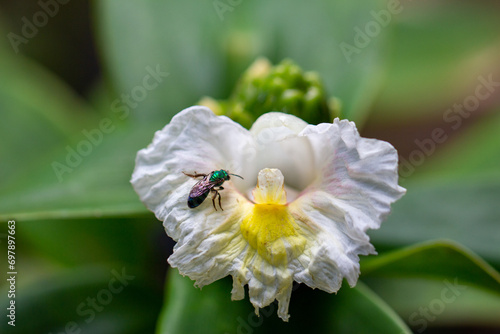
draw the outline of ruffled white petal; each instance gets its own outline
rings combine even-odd
[[[337,291],[344,276],[351,286],[355,286],[359,273],[359,255],[375,254],[375,250],[370,242],[365,230],[379,228],[382,221],[390,212],[390,205],[404,194],[405,189],[397,185],[397,152],[389,143],[378,140],[362,138],[357,131],[354,123],[336,119],[333,124],[322,124],[305,128],[299,135],[308,138],[314,151],[314,157],[319,173],[318,177],[290,206],[293,215],[313,234],[316,241],[312,248],[306,250],[300,264],[296,263],[298,274],[294,277],[296,281],[331,292]]]
[[[191,173],[195,172],[207,174],[217,169],[226,169],[233,173],[238,173],[234,166],[241,166],[244,152],[252,139],[247,130],[224,116],[217,116],[208,108],[195,106],[182,111],[172,118],[171,122],[161,130],[156,132],[152,143],[146,148],[139,151],[137,155],[135,168],[131,181],[132,185],[142,201],[164,224],[167,234],[175,240],[179,239],[182,234],[193,225],[202,230],[205,228],[206,220],[205,216],[210,214],[213,207],[210,199],[201,205],[198,210],[192,210],[187,207],[187,196],[197,180],[185,176],[182,172]],[[233,182],[238,182],[238,178],[234,178],[223,186],[230,189],[221,192],[223,208],[229,206],[230,198],[226,195],[232,188]],[[194,222],[185,227],[180,225],[187,221]],[[203,238],[205,235],[195,235]]]
[[[346,120],[340,121],[337,117],[332,124],[321,124],[317,126],[309,126],[298,135],[307,137],[313,149],[319,176],[309,187],[308,192],[323,191],[333,196],[336,200],[336,207],[348,208],[358,230],[364,231],[379,228],[382,221],[390,212],[390,205],[405,194],[406,190],[398,185],[398,159],[397,152],[392,145],[384,141],[360,137],[354,123]]]
[[[298,136],[301,131],[306,128],[307,123],[295,116],[276,112],[271,112],[260,116],[252,126],[250,132],[254,139],[254,146],[255,152],[243,168],[243,172],[249,176],[247,181],[250,189],[256,185],[257,172],[265,168],[275,168],[280,170],[285,176],[289,199],[292,200],[297,196],[299,190],[303,189],[312,181],[315,176],[316,172],[313,153],[310,142],[306,139]]]
[[[208,108],[193,107],[182,111],[162,130],[157,132],[152,144],[138,153],[135,170],[131,182],[141,199],[164,223],[167,234],[177,241],[169,263],[194,280],[201,287],[228,275],[233,277],[232,299],[244,299],[244,286],[248,284],[250,300],[257,310],[279,300],[278,315],[284,320],[288,320],[288,310],[293,280],[330,292],[338,291],[345,277],[352,287],[359,277],[359,255],[375,253],[365,230],[377,228],[390,211],[390,204],[403,195],[405,190],[397,185],[397,153],[389,143],[371,139],[361,138],[352,122],[335,120],[333,124],[308,125],[296,117],[280,113],[271,113],[261,116],[249,132],[224,116],[215,116]],[[189,209],[186,202],[190,190],[197,181],[181,173],[207,173],[220,168],[244,176],[244,181],[234,178],[224,184],[225,189],[221,191],[223,210],[214,211],[210,198],[196,209]],[[266,171],[259,181],[262,187],[256,194],[257,204],[252,203],[251,190],[255,187],[260,169]],[[269,204],[275,205],[278,217],[271,216],[267,207],[258,207]],[[283,194],[283,176],[287,195]],[[270,170],[264,168],[276,168],[282,171]]]

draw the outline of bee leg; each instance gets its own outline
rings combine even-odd
[[[196,173],[196,172],[195,170],[194,174],[189,174],[183,171],[182,173],[186,175],[187,176],[194,178],[203,177],[205,177],[209,174],[200,174]]]
[[[224,211],[221,205],[221,196],[218,190],[222,190],[225,189],[221,186],[220,185],[217,189],[213,188],[211,190],[214,194],[212,198],[213,204],[214,207],[216,211],[217,211],[215,203],[215,199],[217,198],[218,195],[219,208],[220,207],[222,211]]]
[[[211,191],[215,194],[212,196],[212,200],[213,204],[215,210],[217,211],[216,205],[215,203],[215,199],[217,196],[218,194],[219,198],[219,206],[220,204],[220,194],[216,189],[212,189]],[[221,208],[222,210],[222,207]]]
[[[219,197],[219,206],[223,212],[223,209],[221,205],[221,196],[219,192],[217,192],[217,193]],[[221,188],[223,189],[222,186]]]

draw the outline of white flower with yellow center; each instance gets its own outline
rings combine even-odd
[[[249,131],[224,116],[216,116],[209,108],[195,106],[184,110],[175,116],[169,124],[157,132],[152,143],[138,153],[131,182],[143,202],[164,224],[167,234],[177,242],[173,253],[168,260],[171,265],[195,281],[197,286],[201,287],[229,275],[233,278],[232,300],[244,299],[244,285],[248,285],[250,300],[257,312],[277,299],[279,303],[278,315],[284,320],[288,320],[288,308],[294,281],[332,293],[340,289],[344,276],[351,287],[356,284],[359,274],[359,255],[376,254],[366,233],[366,229],[377,229],[390,211],[390,204],[400,198],[406,190],[398,185],[396,150],[388,142],[360,137],[354,123],[336,118],[332,124],[309,125],[295,116],[274,112],[261,116]],[[213,204],[211,195],[198,207],[192,209],[187,206],[188,194],[197,181],[183,174],[205,174],[222,169],[241,175],[244,180],[234,177],[224,183],[224,190],[219,190],[222,210],[218,208],[218,198]]]

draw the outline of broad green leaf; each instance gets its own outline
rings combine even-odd
[[[498,130],[500,127],[500,109],[498,109],[492,114],[486,116],[471,128],[466,130],[447,147],[442,150],[435,153],[421,168],[417,168],[415,175],[417,177],[416,182],[421,178],[431,178],[457,180],[479,176],[496,178],[500,175],[500,136]],[[465,120],[457,115],[454,125],[460,132],[460,128]]]
[[[392,213],[382,225],[380,229],[369,233],[375,245],[397,247],[440,238],[453,240],[471,249],[496,266],[500,265],[500,255],[498,246],[500,242],[500,207],[497,202],[500,197],[500,179],[490,177],[482,179],[471,177],[470,179],[464,178],[459,182],[448,180],[440,180],[422,181],[417,184],[409,184],[406,195],[393,205]]]
[[[333,333],[395,333],[402,334],[411,332],[395,312],[377,295],[370,289],[361,282],[358,282],[356,287],[351,289],[344,287],[338,294],[333,306],[329,311],[330,315],[331,326],[325,326]],[[319,308],[318,312],[322,312]]]
[[[0,84],[0,113],[2,120],[0,124],[0,137],[2,141],[0,148],[0,176],[2,188],[19,181],[23,174],[36,171],[35,162],[51,153],[54,148],[59,146],[76,132],[93,122],[95,115],[66,85],[38,65],[19,55],[15,56],[3,49],[4,45],[0,44],[0,70],[2,77]]]
[[[239,301],[231,301],[231,283],[227,278],[204,287],[202,290],[194,287],[194,282],[187,277],[183,277],[178,273],[177,269],[170,269],[168,272],[164,306],[159,317],[156,334],[163,334],[202,333],[206,334],[235,333],[241,324],[241,318],[245,322],[248,314],[253,315],[253,308],[247,300]]]
[[[391,252],[380,256],[363,259],[362,266],[362,273],[363,277],[395,277],[399,278],[410,277],[440,279],[450,280],[448,284],[466,284],[476,286],[491,291],[500,295],[500,274],[483,260],[472,252],[454,243],[446,241],[436,241],[413,246],[403,249]]]
[[[455,326],[476,324],[483,326],[487,324],[498,326],[498,308],[500,304],[500,274],[479,257],[461,246],[449,241],[434,241],[390,252],[374,257],[362,259],[361,266],[362,280],[378,293],[416,331],[421,332],[429,327],[436,326]]]
[[[139,214],[143,214],[147,212],[135,193],[129,182],[133,170],[136,152],[147,145],[157,128],[134,128],[132,132],[126,128],[115,125],[110,133],[99,132],[102,138],[94,141],[95,145],[85,136],[78,141],[69,145],[70,149],[66,148],[61,148],[51,157],[40,163],[37,172],[25,176],[22,183],[18,183],[15,188],[5,190],[0,195],[0,219],[15,218],[19,220],[28,220],[79,217],[95,217]],[[78,147],[82,146],[83,142],[89,148],[86,156],[79,154]],[[55,162],[65,166],[71,171],[66,172],[54,167]],[[98,131],[99,127],[95,126],[89,129]],[[100,138],[96,133],[95,138]]]
[[[131,267],[124,266],[117,263],[112,264],[75,267],[65,271],[57,270],[45,277],[33,274],[30,282],[20,283],[19,280],[26,271],[19,272],[16,293],[16,317],[15,328],[8,325],[6,316],[0,324],[0,332],[5,333],[51,333],[112,334],[152,333],[156,314],[161,302],[156,292],[138,271]],[[7,293],[1,294],[0,303],[2,310],[6,310],[8,301]]]
[[[358,121],[362,120],[379,86],[382,61],[381,49],[389,28],[379,26],[371,11],[386,10],[387,4],[381,1],[373,2],[360,1],[336,2],[321,0],[305,2],[297,0],[227,2],[223,1],[188,2],[184,1],[158,1],[126,2],[115,0],[95,2],[100,45],[108,71],[117,92],[132,92],[135,86],[140,85],[147,72],[146,68],[157,66],[170,74],[158,87],[149,92],[148,98],[135,111],[134,118],[146,121],[159,120],[168,121],[172,115],[207,95],[216,98],[227,98],[241,73],[259,56],[265,56],[275,63],[289,57],[306,71],[318,71],[326,84],[328,94],[341,98],[345,116]],[[366,36],[363,45],[347,57],[342,50],[343,43],[356,47],[355,39],[360,33]],[[369,23],[375,27],[370,38],[357,30],[366,30]]]
[[[442,114],[455,103],[462,103],[465,97],[475,93],[475,89],[480,83],[478,76],[487,77],[495,71],[500,53],[500,40],[497,32],[500,28],[500,15],[494,4],[474,2],[456,2],[446,1],[438,2],[403,2],[404,10],[394,19],[392,29],[391,49],[387,56],[386,81],[374,106],[375,111],[371,115],[371,121],[381,123],[391,122],[391,124],[403,121],[415,123],[417,119],[421,119],[430,115],[442,119]]]
[[[410,325],[415,333],[423,332],[429,328],[433,328],[438,332],[442,332],[445,326],[451,333],[454,329],[463,331],[469,328],[485,328],[498,329],[500,325],[499,311],[500,307],[500,300],[499,296],[488,291],[461,284],[455,285],[453,280],[436,280],[389,278],[364,278],[365,282]]]
[[[146,212],[129,183],[133,168],[136,152],[147,145],[156,130],[160,129],[164,124],[156,124],[146,129],[138,127],[126,127],[128,110],[116,110],[111,107],[116,100],[101,97],[95,104],[101,112],[99,116],[73,97],[71,92],[54,78],[32,64],[19,58],[11,64],[3,63],[6,69],[5,73],[13,77],[11,85],[0,85],[0,104],[4,104],[7,121],[2,124],[8,145],[1,146],[0,154],[5,162],[2,167],[11,171],[9,177],[5,173],[0,190],[0,218],[4,221],[8,219],[29,220],[74,217],[99,217],[112,215],[141,214]],[[45,81],[39,82],[29,76],[34,74]]]
[[[260,317],[256,316],[252,307],[247,298],[242,301],[230,301],[231,280],[227,278],[213,283],[200,290],[193,287],[193,281],[181,277],[175,269],[170,271],[167,284],[165,305],[158,322],[157,334],[173,333],[177,334],[202,332],[207,334],[214,333],[294,333],[314,332],[321,333],[410,333],[407,327],[395,313],[374,293],[360,282],[355,288],[344,287],[335,295],[297,285],[291,299],[289,322],[285,323],[276,316],[277,305],[273,304],[260,310]]]
[[[92,129],[97,121],[97,115],[64,84],[59,79],[36,64],[20,55],[15,55],[8,44],[0,43],[0,69],[2,73],[2,79],[0,83],[0,106],[2,121],[0,125],[0,135],[3,143],[0,147],[0,158],[2,162],[0,169],[0,215],[3,221],[12,218],[21,219],[35,212],[51,211],[54,206],[66,212],[79,208],[66,205],[73,200],[72,195],[76,193],[83,198],[88,198],[88,194],[82,194],[82,184],[74,184],[66,188],[60,183],[53,170],[52,163],[56,161],[64,161],[67,147],[73,145],[73,149],[85,138],[84,131]],[[40,216],[35,213],[34,218]]]
[[[119,261],[128,265],[145,268],[155,262],[166,265],[163,252],[160,245],[165,246],[173,243],[166,235],[162,225],[152,216],[150,219],[140,218],[108,218],[40,220],[32,221],[17,220],[17,233],[23,241],[23,248],[30,254],[39,254],[41,262],[48,261],[59,266],[73,266],[103,262]],[[152,269],[161,268],[156,265]]]

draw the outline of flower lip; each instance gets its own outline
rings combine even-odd
[[[315,171],[313,150],[307,138],[298,135],[307,127],[307,123],[295,116],[276,112],[270,112],[259,117],[250,130],[254,144],[243,151],[243,159],[244,163],[240,170],[245,177],[245,182],[235,182],[236,187],[251,200],[253,200],[252,190],[257,185],[257,176],[260,170],[267,168],[275,168],[280,170],[285,178],[285,188],[289,196],[289,201],[295,199],[299,193],[308,187],[315,178]]]
[[[270,130],[275,131],[272,136],[276,136],[275,140],[278,140],[288,136],[298,135],[308,124],[301,119],[295,116],[289,114],[285,114],[280,112],[269,112],[264,114],[257,119],[250,129],[250,131],[257,139],[261,136],[267,136],[266,131]],[[281,128],[279,132],[274,129]]]

